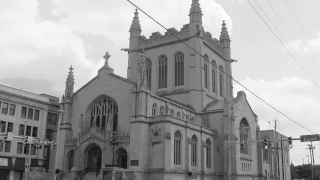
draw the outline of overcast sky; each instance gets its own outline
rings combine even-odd
[[[103,56],[107,50],[111,55],[109,65],[114,69],[116,74],[126,77],[127,63],[127,54],[120,48],[128,48],[129,30],[135,8],[125,0],[45,0],[13,0],[0,2],[0,83],[36,93],[45,93],[61,97],[64,91],[65,81],[71,64],[74,68],[75,80],[75,90],[77,90],[97,74],[97,70],[103,65]],[[200,0],[203,13],[204,30],[211,32],[212,36],[218,38],[220,34],[221,23],[224,18],[231,36],[232,58],[238,60],[233,66],[233,77],[238,81],[276,108],[302,125],[317,133],[320,128],[320,117],[318,113],[320,109],[320,87],[319,83],[320,75],[319,67],[320,49],[320,24],[318,20],[320,0],[268,0],[250,0],[273,30],[280,38],[284,37],[286,41],[282,41],[296,59],[294,60],[256,13],[247,0]],[[168,28],[174,27],[179,30],[190,21],[188,15],[192,0],[131,0]],[[245,93],[253,109],[258,116],[261,129],[269,129],[269,122],[274,129],[274,119],[280,120],[278,130],[286,136],[297,137],[311,133],[297,125],[263,103],[248,92]],[[294,164],[301,164],[303,159],[307,162],[307,143],[293,141],[294,148],[290,150],[291,160]],[[164,33],[163,29],[140,12],[140,19],[142,30],[142,34],[148,37],[154,32],[158,31]],[[320,165],[320,143],[315,141],[315,162]],[[263,13],[257,4],[257,2],[281,34],[280,36]],[[288,9],[291,5],[299,19],[295,18]],[[296,61],[314,78],[312,80]],[[244,89],[234,83],[236,91]],[[301,27],[300,20],[307,33]]]

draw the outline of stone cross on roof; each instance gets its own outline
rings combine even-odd
[[[108,64],[108,60],[110,57],[109,53],[107,51],[104,57],[103,57],[105,60],[105,65],[103,66],[108,67],[109,67]]]

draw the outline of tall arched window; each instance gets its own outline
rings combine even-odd
[[[113,131],[115,131],[117,130],[118,114],[118,109],[117,105],[115,101],[109,98],[104,98],[100,100],[92,107],[91,111],[90,126],[91,127],[98,127],[104,130],[106,130],[106,121],[111,121]]]
[[[206,142],[206,166],[207,168],[211,168],[211,143],[210,139],[207,139]]]
[[[152,116],[156,116],[157,106],[157,104],[155,102],[152,107]]]
[[[243,118],[240,123],[240,129],[239,127],[240,133],[240,142],[243,142],[244,146],[243,149],[240,149],[240,153],[243,154],[249,155],[250,152],[248,140],[249,142],[251,138],[250,128],[248,123],[246,119],[244,118]]]
[[[160,114],[161,116],[164,115],[164,110],[165,110],[163,106],[161,106],[160,109]]]
[[[205,54],[204,57],[204,84],[205,88],[209,89],[208,88],[208,61],[209,59],[207,54]]]
[[[223,82],[224,80],[223,75],[222,70],[223,72],[223,67],[221,66],[219,66],[219,70],[220,68],[219,73],[219,85],[220,93],[219,91],[221,98],[224,94],[223,92],[224,86],[223,88],[224,84]]]
[[[178,131],[176,131],[174,135],[174,164],[177,165],[181,165],[181,133]]]
[[[197,165],[197,139],[195,135],[193,135],[191,139],[191,166],[196,167]]]
[[[180,86],[184,85],[184,57],[183,53],[179,52],[178,51],[175,55],[175,86]]]
[[[214,59],[212,62],[212,92],[215,93],[216,93],[216,82],[217,82],[216,78],[217,74],[216,76],[217,70],[216,72],[217,66],[217,65]]]
[[[148,58],[147,57],[146,63],[147,77],[147,86],[150,91],[151,89],[151,81],[152,67],[152,63],[150,59]]]
[[[165,55],[161,55],[159,58],[159,89],[164,88],[168,87],[167,86],[167,57]]]

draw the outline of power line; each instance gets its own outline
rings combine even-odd
[[[293,34],[292,32],[285,23],[277,12],[273,6],[269,1],[270,0],[267,0],[267,1],[269,5],[276,15],[281,22],[286,28],[287,30],[291,35],[294,39],[295,40],[297,41],[297,39]],[[308,66],[301,61],[302,63],[306,68],[307,69],[308,69],[311,75],[316,78],[316,77],[308,67]],[[308,53],[307,55],[308,59],[312,61],[312,60],[309,55]],[[293,49],[292,46],[291,48]]]
[[[288,44],[293,51],[294,53],[298,58],[297,60],[287,48],[284,44],[274,32],[272,31],[273,33],[276,37],[281,43],[285,48],[287,51],[294,59],[298,64],[305,72],[314,82],[314,83],[320,87],[320,86],[315,78],[309,73],[311,71],[309,70],[308,70],[307,66],[302,62],[300,58],[296,52],[284,37],[280,32],[277,27],[276,27],[268,16],[256,0],[253,0],[258,6],[260,9],[271,23],[275,29],[279,34],[282,38],[286,44]],[[301,62],[305,67],[305,68],[299,63]],[[251,5],[252,5],[249,0],[247,0]],[[263,20],[262,16],[258,15],[262,18]],[[264,22],[267,24],[265,20]],[[270,26],[268,25],[267,25],[268,27]],[[270,28],[269,28],[270,30],[272,29]],[[257,10],[256,12],[258,13]],[[299,62],[298,60],[299,58]]]
[[[287,2],[284,0],[283,1],[287,8],[293,16],[298,24],[299,25],[306,36],[306,37],[311,39],[310,35],[309,34],[302,23],[300,19],[297,15],[290,2],[287,0]],[[289,3],[289,7],[288,5]],[[290,8],[291,6],[291,10]]]
[[[301,127],[311,132],[316,134],[315,132],[305,127],[299,123],[289,117],[280,111],[261,98],[253,92],[247,88],[231,76],[219,68],[214,64],[207,59],[197,51],[186,43],[173,33],[170,31],[164,26],[152,17],[147,13],[140,8],[132,2],[130,0],[126,0],[138,9],[155,22],[163,28],[168,32],[175,37],[181,42],[185,44],[185,45],[191,49],[196,53],[201,56],[204,60],[208,61],[210,64],[214,66],[220,71],[228,77],[234,81],[249,92],[257,98],[264,102],[266,104],[273,109],[287,118]],[[251,4],[250,1],[249,3]],[[281,40],[280,42],[282,43]]]

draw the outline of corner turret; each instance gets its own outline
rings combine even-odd
[[[138,9],[136,9],[134,15],[131,26],[129,31],[130,33],[129,49],[127,50],[129,55],[128,60],[127,79],[134,81],[136,81],[136,76],[137,76],[133,70],[132,72],[132,68],[135,68],[135,66],[133,63],[137,61],[138,55],[136,51],[138,49],[139,39],[141,35],[142,30],[141,29],[140,23],[138,15]]]
[[[189,30],[189,35],[192,36],[196,36],[194,35],[200,36],[203,29],[202,24],[202,11],[200,7],[199,0],[192,0],[192,2],[189,15],[190,19]]]

